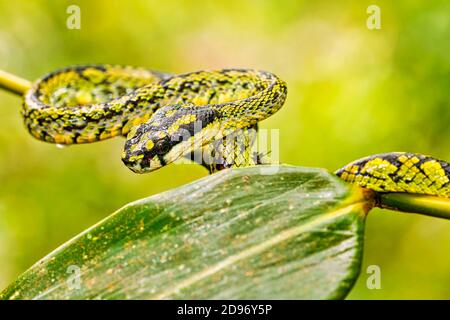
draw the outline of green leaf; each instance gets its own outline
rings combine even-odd
[[[352,187],[324,170],[289,166],[259,166],[220,172],[176,189],[131,203],[63,245],[33,266],[2,292],[2,299],[161,299],[165,298],[212,299],[336,299],[345,297],[359,274],[363,243],[364,219],[369,206],[360,189]]]

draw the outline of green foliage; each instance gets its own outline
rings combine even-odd
[[[179,298],[194,299],[336,299],[345,297],[358,276],[362,258],[364,223],[368,205],[360,189],[352,187],[323,170],[288,166],[260,166],[225,171],[207,177],[187,185],[129,204],[65,244],[37,263],[1,294],[4,299],[143,299]],[[71,265],[80,270],[79,278],[70,272]]]

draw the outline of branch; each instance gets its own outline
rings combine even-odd
[[[22,95],[31,87],[31,83],[27,80],[6,72],[2,70],[0,70],[0,88],[4,89],[10,92],[18,95]]]
[[[387,193],[385,194],[380,194],[379,199],[379,207],[400,211],[413,213],[417,213],[440,218],[450,219],[450,199],[440,197],[425,195],[401,193]]]

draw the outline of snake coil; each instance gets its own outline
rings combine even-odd
[[[208,168],[211,172],[229,167],[239,167],[263,163],[262,157],[252,154],[250,150],[253,144],[258,123],[278,111],[284,104],[287,92],[286,83],[272,73],[248,69],[227,69],[212,71],[201,71],[178,75],[174,75],[126,66],[102,65],[83,65],[58,70],[38,80],[26,94],[22,112],[25,124],[31,134],[39,140],[60,144],[78,144],[99,141],[117,136],[127,136],[122,157],[124,164],[133,171],[140,173],[154,170],[183,157],[189,156],[198,151],[219,153],[224,161],[220,163],[206,163],[203,158],[198,162]],[[447,162],[419,154],[395,152],[371,156],[351,163],[336,171],[336,175],[349,182],[380,192],[405,192],[450,197],[450,166]],[[231,136],[240,141],[240,148],[231,148],[226,139]]]

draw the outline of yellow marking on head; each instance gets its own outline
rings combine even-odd
[[[184,115],[175,121],[167,130],[169,134],[173,134],[177,132],[179,129],[180,125],[183,125],[192,123],[196,121],[196,115],[194,114],[188,114]]]
[[[129,158],[129,161],[133,162],[136,161],[140,160],[144,158],[144,155],[142,154],[138,154],[140,155],[134,155]]]
[[[167,130],[167,131],[169,134],[170,135],[174,134],[175,133],[179,130],[179,125],[175,124],[171,125]]]
[[[154,146],[154,142],[152,140],[148,140],[146,144],[146,148],[147,150],[151,150]]]
[[[167,131],[169,134],[173,134],[178,131],[179,128],[180,130],[180,125],[193,123],[197,118],[195,115],[196,114],[186,114],[175,121],[167,130]]]
[[[176,109],[172,109],[172,110],[167,111],[165,115],[165,117],[170,117],[174,115],[177,111]]]
[[[196,121],[196,115],[194,114],[188,114],[190,115],[185,115],[176,121],[180,124],[188,124],[193,122]]]
[[[164,131],[160,131],[157,136],[158,136],[158,138],[162,139],[163,138],[167,136],[167,135]]]

